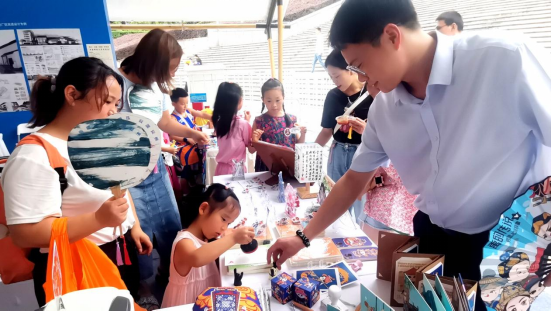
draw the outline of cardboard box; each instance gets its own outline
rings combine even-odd
[[[379,232],[378,245],[377,270],[377,278],[387,281],[392,281],[392,273],[393,267],[392,256],[395,251],[402,245],[410,241],[416,240],[415,238],[410,236],[397,234],[386,232]]]
[[[278,301],[283,304],[285,304],[292,300],[293,296],[293,286],[297,280],[291,276],[284,272],[277,276],[272,279],[271,282],[272,296]]]
[[[293,300],[298,303],[307,307],[310,308],[319,300],[320,296],[320,289],[319,291],[320,284],[319,282],[310,278],[302,278],[294,283],[294,296]]]

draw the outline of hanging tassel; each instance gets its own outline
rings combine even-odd
[[[117,266],[121,266],[125,264],[123,263],[122,259],[121,252],[119,243],[117,238],[116,243],[117,247],[116,256]]]
[[[129,254],[127,250],[127,247],[125,237],[126,236],[122,235],[123,243],[124,252],[125,260],[125,265],[132,265],[131,260],[130,262]]]

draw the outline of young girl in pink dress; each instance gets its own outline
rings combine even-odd
[[[247,110],[244,119],[236,115],[243,105],[242,100],[243,93],[241,87],[235,83],[223,82],[219,86],[214,105],[214,109],[212,119],[218,143],[219,152],[216,158],[217,164],[215,172],[215,176],[232,174],[233,168],[233,161],[243,161],[245,164],[247,148],[251,149],[251,153],[255,153],[251,146],[251,141],[252,131],[250,123],[250,114]],[[243,165],[243,167],[246,173],[246,165]]]
[[[218,269],[215,260],[226,251],[236,244],[249,244],[254,237],[254,229],[250,227],[241,227],[230,232],[226,232],[228,225],[234,221],[239,215],[241,210],[238,198],[232,190],[220,184],[213,184],[205,192],[195,205],[185,209],[188,215],[182,215],[182,224],[185,229],[178,233],[172,247],[172,253],[169,282],[165,292],[162,304],[162,308],[177,306],[195,302],[197,296],[208,287],[214,287],[221,286],[221,282]],[[218,239],[223,233],[224,237]]]

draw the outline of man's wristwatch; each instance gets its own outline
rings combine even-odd
[[[310,246],[310,242],[309,240],[304,234],[301,230],[297,230],[296,233],[296,234],[302,241],[305,246],[308,247]]]

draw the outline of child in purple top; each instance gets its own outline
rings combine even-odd
[[[296,143],[304,143],[306,131],[306,127],[300,126],[297,122],[296,116],[286,113],[284,107],[284,89],[282,84],[278,79],[271,78],[263,84],[261,91],[262,93],[262,111],[267,107],[267,112],[255,118],[253,126],[253,141],[264,141],[270,143],[288,147],[294,149]],[[255,166],[255,171],[268,171],[269,169],[262,161],[257,154]],[[285,135],[285,129],[299,126],[301,130],[300,134]]]

